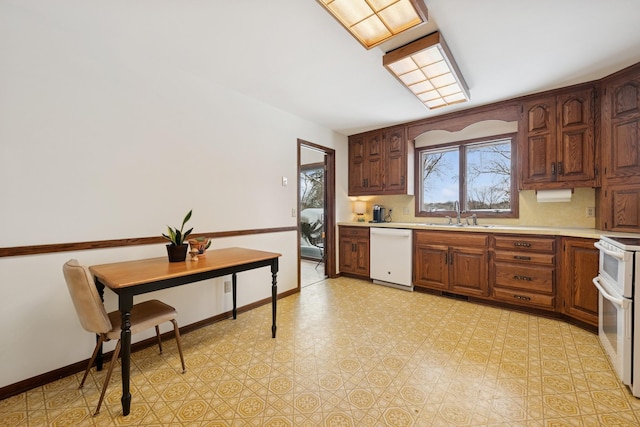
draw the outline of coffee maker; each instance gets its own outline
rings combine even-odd
[[[374,205],[373,208],[373,218],[372,222],[375,223],[381,223],[385,221],[385,209],[383,206],[379,205]]]

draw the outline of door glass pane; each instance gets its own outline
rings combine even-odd
[[[465,206],[466,210],[475,211],[498,212],[509,211],[511,207],[511,140],[501,140],[487,144],[467,146],[466,153],[466,182],[467,188]]]
[[[445,211],[454,211],[454,202],[459,200],[459,153],[458,146],[454,148],[435,151],[423,151],[420,158],[422,174],[422,211],[430,212]]]

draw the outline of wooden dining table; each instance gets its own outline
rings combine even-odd
[[[232,294],[233,306],[232,313],[234,320],[237,315],[236,303],[237,273],[263,267],[271,267],[272,338],[276,338],[277,284],[278,260],[281,254],[245,248],[233,247],[206,251],[205,257],[198,257],[198,261],[187,260],[183,262],[169,262],[166,257],[143,259],[90,266],[89,270],[95,277],[96,284],[101,292],[106,286],[118,295],[119,310],[122,316],[121,329],[122,407],[124,417],[130,413],[131,398],[130,387],[130,366],[131,344],[130,315],[134,296],[163,289],[227,275],[232,275]]]

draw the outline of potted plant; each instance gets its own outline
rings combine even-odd
[[[191,209],[184,218],[180,229],[168,227],[168,234],[163,234],[161,235],[172,243],[166,244],[168,256],[170,262],[178,262],[185,261],[189,245],[184,240],[192,233],[193,227],[185,232],[183,230],[186,223],[191,217],[192,213]]]

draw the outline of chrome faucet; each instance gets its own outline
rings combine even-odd
[[[454,210],[456,211],[457,223],[458,225],[462,223],[461,220],[461,213],[460,208],[459,201],[456,200],[454,203]]]
[[[472,214],[471,216],[466,218],[466,224],[469,225],[478,225],[477,220],[477,216],[476,214]],[[471,217],[472,223],[470,224],[469,220]]]

